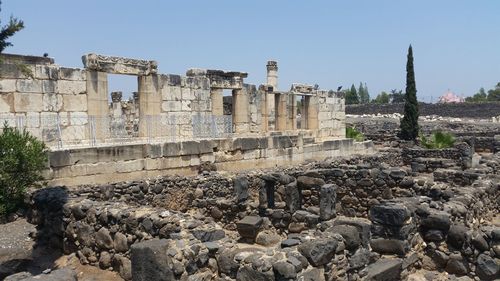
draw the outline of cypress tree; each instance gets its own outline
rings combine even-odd
[[[415,76],[414,71],[412,46],[410,45],[408,50],[406,70],[407,71],[406,84],[405,102],[404,111],[404,116],[400,123],[400,127],[401,131],[399,137],[405,140],[414,140],[418,137],[419,129],[418,121],[419,113],[418,104],[416,94],[417,90],[416,89]]]

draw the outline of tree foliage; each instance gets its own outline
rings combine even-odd
[[[24,23],[23,21],[18,19],[11,16],[8,24],[0,28],[0,53],[2,53],[7,47],[12,46],[12,43],[8,42],[8,38],[12,37],[15,33],[23,29],[24,27]],[[1,0],[0,1],[0,12],[1,10]],[[1,20],[0,22],[0,27],[1,25]]]
[[[47,159],[47,150],[45,144],[37,139],[26,131],[21,131],[15,128],[10,127],[5,124],[0,135],[0,217],[16,210],[23,201],[25,192],[27,188],[35,185],[42,180],[42,171],[45,167]]]
[[[395,89],[391,90],[390,99],[391,99],[391,103],[401,103],[405,102],[405,95],[406,94],[402,93],[402,90],[398,90]]]
[[[370,97],[366,83],[364,83],[364,86],[360,81],[360,84],[358,90],[359,101],[361,104],[365,104],[370,102]]]
[[[500,81],[495,87],[495,88],[488,91],[488,98],[487,96],[488,101],[500,101]]]
[[[413,60],[413,55],[412,46],[410,45],[408,50],[406,70],[407,71],[406,84],[406,89],[404,111],[404,116],[400,123],[400,127],[401,131],[399,137],[405,140],[416,140],[418,136],[419,128],[418,122],[419,112],[418,104],[416,94],[417,93],[415,79]]]
[[[351,87],[348,91],[347,89],[345,95],[345,100],[346,104],[359,104],[359,97],[355,86],[353,83]]]
[[[388,104],[390,100],[390,95],[384,91],[377,95],[377,96],[373,101],[374,103],[381,104]]]

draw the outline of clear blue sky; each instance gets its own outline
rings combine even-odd
[[[258,84],[265,82],[265,64],[268,59],[279,60],[279,85],[281,90],[288,90],[292,82],[317,83],[322,88],[335,89],[340,85],[347,87],[353,83],[366,82],[372,97],[384,90],[404,89],[407,45],[413,44],[418,98],[425,101],[434,100],[449,89],[460,95],[472,95],[481,87],[492,88],[500,79],[500,1],[430,0],[408,1],[364,0],[337,1],[259,0],[246,1],[222,0],[211,1],[107,0],[84,0],[80,1],[62,0],[3,0],[1,19],[3,24],[10,13],[25,21],[26,28],[12,38],[13,47],[6,49],[8,53],[40,55],[46,52],[62,66],[82,67],[81,55],[91,52],[112,55],[158,60],[160,73],[184,74],[188,68],[194,67],[244,71],[249,72],[248,83]],[[130,77],[126,79],[111,79],[110,90],[133,91],[137,82]]]

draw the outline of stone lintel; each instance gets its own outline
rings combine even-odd
[[[200,76],[204,76],[210,79],[210,88],[229,89],[243,89],[243,79],[247,77],[249,73],[242,72],[205,69],[192,68],[187,71],[186,74],[189,77]]]
[[[306,84],[297,83],[293,83],[290,91],[294,93],[307,94],[312,94],[314,90],[314,86]]]
[[[114,74],[120,74],[135,75],[144,76],[157,73],[157,68],[158,66],[156,61],[152,61],[133,59],[121,57],[105,56],[91,53],[86,55],[82,56],[82,61],[86,69]]]

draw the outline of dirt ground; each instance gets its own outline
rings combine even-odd
[[[0,280],[11,274],[22,271],[27,271],[34,275],[39,274],[48,269],[54,270],[59,268],[68,267],[74,270],[77,274],[80,281],[96,281],[100,280],[119,281],[124,281],[117,273],[100,269],[96,267],[87,265],[81,265],[78,259],[74,254],[67,256],[53,250],[40,248],[32,249],[36,242],[30,237],[30,233],[36,231],[35,226],[29,223],[24,219],[19,219],[13,222],[4,224],[0,224]]]

